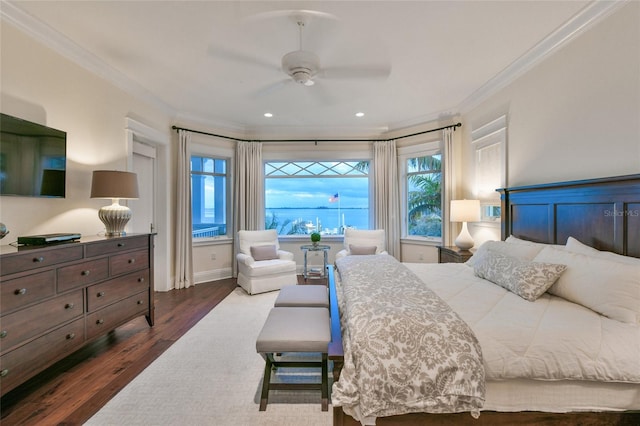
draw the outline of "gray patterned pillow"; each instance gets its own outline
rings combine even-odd
[[[529,301],[534,301],[552,286],[566,268],[566,265],[522,260],[493,251],[487,250],[478,256],[474,265],[474,275],[486,279],[508,290]]]

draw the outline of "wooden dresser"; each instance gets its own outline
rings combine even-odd
[[[154,323],[153,250],[153,234],[136,234],[122,237],[83,239],[79,241],[46,246],[1,247],[0,262],[0,394],[3,395],[33,376],[80,348],[86,343],[141,315],[145,315],[150,326]]]

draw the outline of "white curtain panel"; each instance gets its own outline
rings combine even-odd
[[[174,284],[175,289],[187,288],[194,284],[193,272],[192,249],[192,223],[190,169],[190,157],[191,133],[184,130],[179,130],[177,176],[177,186],[176,190],[177,194],[175,249],[175,266],[176,270]]]
[[[391,255],[399,259],[400,253],[400,212],[399,189],[398,169],[396,144],[395,140],[374,142],[374,203],[375,229],[385,229],[387,252]]]
[[[264,174],[262,158],[262,144],[258,142],[238,142],[236,149],[236,156],[234,174],[235,189],[234,194],[234,259],[239,250],[239,244],[237,234],[239,230],[259,230],[264,229]],[[237,263],[233,261],[233,276],[237,277]]]
[[[443,240],[443,245],[447,246],[452,245],[452,239],[456,234],[455,225],[449,220],[450,214],[450,204],[451,200],[456,199],[455,195],[456,181],[454,171],[454,128],[447,128],[443,130],[443,145],[442,149],[444,161],[443,168],[442,182],[444,182],[444,190],[442,194],[442,218]]]

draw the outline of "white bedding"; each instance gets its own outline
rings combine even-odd
[[[599,381],[640,384],[640,325],[621,322],[604,317],[587,308],[546,293],[534,302],[529,302],[490,282],[474,276],[473,269],[465,264],[404,264],[419,276],[467,322],[477,336],[483,353],[487,381],[521,378],[552,381],[557,380]]]

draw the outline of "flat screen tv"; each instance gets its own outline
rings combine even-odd
[[[66,153],[66,132],[0,113],[0,195],[7,195],[37,197],[65,197]]]

